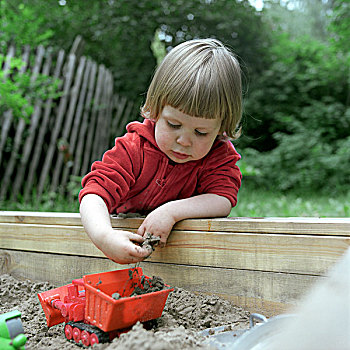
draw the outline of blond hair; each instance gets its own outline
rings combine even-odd
[[[233,53],[219,41],[214,39],[198,39],[185,42],[172,49],[166,56],[156,71],[148,90],[145,103],[141,109],[141,114],[146,118],[157,120],[165,105],[169,105],[190,116],[208,119],[221,119],[221,132],[234,140],[240,136],[240,122],[242,114],[242,98],[241,71],[238,61]]]

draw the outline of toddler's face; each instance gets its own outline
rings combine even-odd
[[[200,159],[207,155],[220,131],[221,121],[217,119],[208,119],[192,117],[170,106],[166,105],[163,109],[156,123],[155,130],[155,139],[159,148],[163,152],[172,160],[177,163],[186,163],[186,162]]]

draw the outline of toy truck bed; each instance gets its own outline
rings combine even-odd
[[[131,297],[130,296],[136,287],[143,288],[142,280],[149,280],[149,277],[143,275],[141,267],[134,269],[128,269],[88,275],[83,277],[85,288],[86,298],[85,319],[88,323],[96,326],[106,332],[118,329],[126,328],[133,325],[138,321],[143,322],[151,320],[160,317],[164,308],[169,292],[174,289],[166,289],[159,291]],[[115,293],[119,293],[121,298],[116,300],[111,296]]]

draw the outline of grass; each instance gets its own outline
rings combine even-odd
[[[232,209],[230,216],[245,217],[350,217],[350,192],[343,195],[331,196],[314,193],[312,194],[302,194],[290,193],[286,194],[254,188],[244,184],[239,192],[238,205]],[[30,211],[79,212],[79,206],[77,198],[77,190],[75,193],[67,199],[55,193],[50,193],[44,194],[42,201],[39,203],[34,192],[28,203],[24,203],[23,200],[13,201],[7,200],[0,203],[0,210]]]
[[[239,194],[237,206],[231,210],[230,216],[245,217],[350,217],[350,192],[343,195],[330,195],[313,193],[309,194],[305,193],[301,195],[294,193],[285,194],[261,189],[252,188],[248,186],[242,186]]]
[[[79,212],[79,204],[77,198],[65,198],[55,193],[45,193],[40,201],[38,201],[35,194],[33,194],[29,201],[25,202],[20,198],[15,201],[8,200],[0,202],[0,210],[11,211],[27,211],[50,212]]]

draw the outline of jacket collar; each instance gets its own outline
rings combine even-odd
[[[129,123],[126,128],[129,133],[134,132],[135,132],[140,136],[144,138],[148,141],[155,147],[159,149],[155,139],[155,122],[148,119],[144,119],[142,123],[137,121]]]

